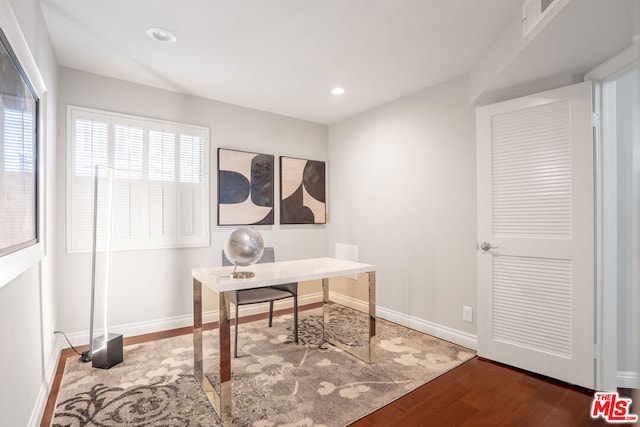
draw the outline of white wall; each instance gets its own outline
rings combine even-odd
[[[330,226],[329,231],[329,247],[333,250],[335,242],[359,245],[359,261],[375,264],[377,268],[377,305],[381,308],[377,314],[423,329],[448,329],[475,336],[477,326],[462,321],[462,305],[476,306],[476,240],[475,113],[473,108],[467,106],[467,85],[464,76],[438,86],[427,89],[330,126],[329,135]]]
[[[5,32],[21,33],[46,88],[41,98],[42,125],[40,154],[41,198],[40,238],[45,255],[42,260],[14,279],[0,288],[0,337],[2,341],[2,350],[0,354],[0,412],[3,425],[12,426],[38,425],[49,390],[49,380],[53,377],[60,352],[53,334],[56,304],[55,261],[55,211],[53,207],[56,198],[54,177],[55,171],[55,131],[57,64],[40,9],[39,0],[0,0],[0,25]],[[16,38],[10,38],[12,44],[17,44]]]
[[[210,127],[210,201],[212,246],[207,248],[116,252],[113,256],[112,292],[110,326],[114,332],[136,331],[140,333],[188,325],[192,320],[192,291],[191,268],[220,265],[224,238],[233,227],[217,227],[217,148],[222,147],[275,155],[276,170],[275,175],[276,224],[279,218],[278,156],[282,155],[326,161],[328,130],[326,126],[214,101],[193,97],[61,67],[59,80],[58,151],[57,187],[60,194],[64,194],[66,155],[66,108],[69,104]],[[65,244],[65,204],[61,201],[57,204],[59,238],[57,247],[60,283],[59,328],[71,333],[73,340],[88,343],[91,264],[90,254],[67,254]],[[325,226],[276,226],[256,226],[264,237],[266,246],[275,246],[278,260],[327,256],[327,232]]]

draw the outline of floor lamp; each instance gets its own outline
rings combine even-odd
[[[86,362],[92,360],[92,367],[97,368],[107,369],[123,361],[123,335],[109,332],[108,322],[109,304],[109,294],[113,229],[113,168],[95,165],[94,193],[92,270],[91,291],[90,330],[90,350],[82,354],[82,360]],[[99,276],[103,281],[103,296],[102,300],[103,318],[103,335],[94,338],[94,327],[96,292],[96,287]],[[104,257],[102,268],[98,268],[99,238],[98,229],[103,227],[104,233]]]

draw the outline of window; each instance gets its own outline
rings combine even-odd
[[[69,252],[91,251],[93,240],[93,194],[95,165],[111,166],[114,170],[114,208],[113,219],[114,249],[147,249],[176,247],[209,246],[209,178],[208,171],[209,145],[207,128],[70,106],[68,110],[69,144],[67,215],[67,246]]]
[[[16,57],[3,33],[0,30],[0,257],[38,243],[38,221],[37,200],[38,196],[37,175],[37,123],[38,97]]]

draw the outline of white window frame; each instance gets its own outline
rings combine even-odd
[[[40,187],[38,198],[38,210],[37,214],[38,230],[38,243],[4,256],[0,258],[0,289],[5,285],[31,268],[44,258],[45,254],[46,229],[44,197],[44,190],[45,162],[41,160],[45,155],[45,131],[42,125],[43,117],[47,116],[46,96],[47,88],[18,22],[8,2],[0,1],[0,26],[41,102],[38,120],[40,128],[37,144],[38,154],[37,158],[38,164],[38,179]]]
[[[188,247],[206,247],[210,245],[209,137],[209,128],[204,127],[70,105],[67,109],[66,223],[67,253],[91,252],[92,240],[87,232],[87,221],[92,220],[93,192],[93,176],[74,176],[76,156],[75,123],[77,119],[86,118],[108,123],[107,152],[107,161],[105,166],[114,167],[115,147],[115,126],[128,125],[143,129],[142,167],[143,171],[142,179],[135,176],[127,178],[119,177],[116,169],[114,176],[114,250],[141,250]],[[149,131],[163,130],[174,135],[173,160],[173,180],[154,180],[150,179]],[[201,182],[181,182],[180,158],[181,136],[202,140]],[[154,207],[159,203],[163,210],[161,215]],[[92,200],[87,200],[89,193]]]

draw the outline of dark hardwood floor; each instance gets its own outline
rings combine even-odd
[[[608,424],[601,419],[592,421],[589,413],[593,396],[592,391],[476,357],[462,365],[420,387],[394,402],[353,423],[353,427],[384,426],[410,427],[415,426],[555,426],[561,427],[580,426],[603,426]],[[61,355],[59,364],[41,423],[45,427],[50,425],[65,362],[68,357],[79,357],[70,349],[64,349]],[[188,327],[124,339],[126,345],[191,333],[193,328]],[[264,318],[266,314],[242,318],[243,323]],[[621,390],[620,394],[630,397],[631,390]],[[634,402],[631,412],[637,414],[638,403]],[[320,306],[316,304],[303,307],[307,309]],[[88,348],[77,348],[81,352]],[[291,310],[285,310],[277,313],[285,313]],[[216,328],[214,323],[208,328]]]
[[[417,426],[595,426],[608,425],[603,421],[590,419],[590,409],[593,396],[593,391],[584,389],[476,357],[471,360],[426,384],[409,394],[352,424],[356,427],[395,425],[404,427]]]

